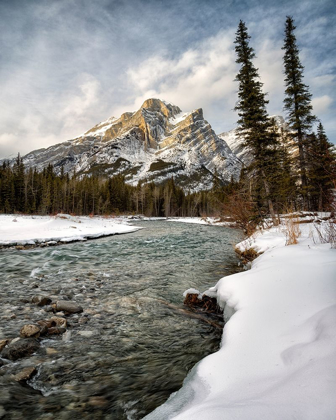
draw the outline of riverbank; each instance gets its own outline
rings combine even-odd
[[[336,309],[336,250],[331,248],[330,243],[320,243],[327,239],[328,222],[321,221],[315,229],[314,223],[299,223],[301,234],[296,245],[286,246],[288,235],[283,225],[262,231],[237,246],[242,251],[253,248],[261,254],[252,264],[251,270],[222,278],[209,292],[216,297],[219,304],[224,310],[224,318],[228,321],[224,329],[220,350],[199,362],[188,375],[181,390],[171,396],[166,403],[147,416],[146,420],[167,419],[185,420],[270,419],[317,419],[330,420],[334,418],[336,407],[334,392],[336,385],[336,333],[335,329]]]
[[[0,248],[16,247],[18,249],[28,249],[38,247],[46,247],[101,238],[102,237],[131,233],[143,228],[130,224],[142,221],[163,221],[226,227],[237,227],[234,221],[228,219],[223,220],[215,217],[188,217],[184,218],[172,217],[146,217],[142,215],[113,217],[115,216],[74,216],[66,214],[58,214],[54,216],[26,215],[8,215],[2,214],[0,217]]]
[[[115,218],[111,217],[107,218],[97,216],[93,217],[85,216],[73,216],[65,214],[59,214],[55,216],[49,216],[7,215],[0,215],[0,247],[8,247],[15,246],[24,247],[47,246],[81,241],[119,234],[123,234],[137,231],[140,227],[131,226],[126,218]]]

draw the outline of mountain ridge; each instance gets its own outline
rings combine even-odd
[[[104,175],[123,174],[127,183],[135,185],[140,181],[161,183],[171,178],[186,191],[193,192],[210,189],[216,177],[224,184],[239,177],[242,165],[241,161],[222,138],[215,133],[208,121],[204,119],[203,110],[199,108],[184,114],[179,107],[156,98],[150,98],[145,101],[137,111],[123,113],[119,118],[111,117],[97,124],[80,136],[43,149],[35,150],[23,156],[23,162],[27,168],[36,167],[39,171],[50,164],[54,166],[56,173],[60,173],[62,166],[64,173],[83,175],[99,174]]]

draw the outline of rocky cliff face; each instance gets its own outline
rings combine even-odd
[[[48,148],[34,151],[23,157],[24,162],[27,167],[36,167],[39,171],[51,163],[59,173],[63,167],[66,174],[75,172],[80,175],[103,174],[109,175],[124,174],[127,182],[134,185],[141,180],[145,182],[153,181],[159,183],[173,177],[176,183],[188,191],[196,191],[212,188],[214,177],[218,178],[224,183],[230,181],[232,177],[238,179],[242,164],[240,159],[233,153],[223,137],[217,136],[208,122],[204,119],[202,108],[185,114],[176,106],[157,99],[147,99],[138,111],[124,113],[117,119],[113,117],[98,124],[78,138],[55,145]]]

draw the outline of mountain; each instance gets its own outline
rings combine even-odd
[[[188,113],[184,113],[176,106],[158,99],[147,99],[137,112],[126,112],[118,118],[113,117],[100,123],[77,138],[63,142],[45,149],[36,150],[24,156],[23,161],[26,167],[35,167],[40,171],[49,164],[53,165],[56,172],[60,173],[62,166],[65,173],[84,175],[101,174],[112,175],[121,174],[125,175],[126,182],[135,185],[140,181],[161,183],[172,177],[184,190],[192,192],[211,188],[216,177],[225,184],[232,179],[238,180],[242,165],[241,161],[227,144],[224,136],[217,136],[209,123],[204,119],[202,109],[197,109]]]

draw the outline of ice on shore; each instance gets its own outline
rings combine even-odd
[[[61,214],[54,216],[36,216],[0,215],[0,246],[23,245],[31,245],[45,243],[54,244],[58,242],[68,243],[74,241],[82,241],[89,239],[98,238],[104,236],[133,232],[141,228],[128,225],[127,219],[81,216],[80,217]]]

